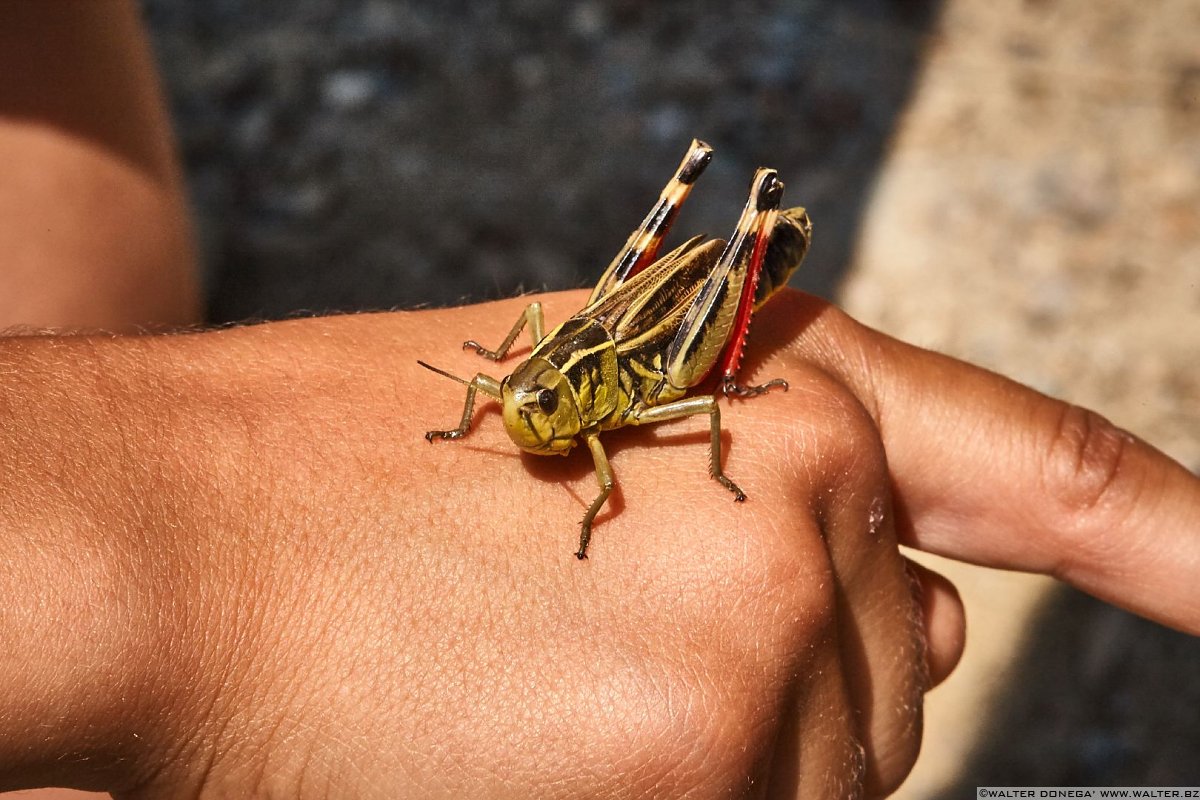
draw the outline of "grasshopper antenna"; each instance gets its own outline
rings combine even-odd
[[[481,373],[476,375],[474,380],[468,381],[417,359],[418,364],[438,374],[468,387],[468,407],[473,401],[475,391],[481,391],[486,395],[497,400],[502,400],[501,383],[495,379]]]
[[[455,381],[468,387],[472,386],[472,383],[466,380],[451,374],[445,371],[420,360],[416,362],[423,367],[440,375]]]

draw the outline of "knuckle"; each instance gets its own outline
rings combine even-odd
[[[669,659],[651,665],[624,664],[607,672],[607,677],[580,688],[580,696],[574,705],[594,703],[598,692],[605,698],[602,713],[583,716],[573,726],[579,748],[595,760],[596,768],[623,763],[622,781],[637,786],[640,796],[717,796],[754,772],[772,742],[779,709],[770,705],[744,665],[745,658],[718,647],[709,639],[701,652],[686,645]]]
[[[789,348],[804,360],[823,365],[839,374],[856,376],[868,382],[884,362],[879,353],[883,339],[843,310],[824,300],[794,291],[782,293],[778,300],[774,300],[764,309],[764,313],[774,313],[771,307],[779,303],[778,311],[787,315],[788,324],[792,327],[784,341],[790,342]]]
[[[835,576],[829,554],[818,525],[812,520],[801,521],[787,515],[764,515],[752,530],[745,530],[739,538],[704,550],[704,558],[676,565],[667,583],[671,595],[682,599],[672,610],[674,624],[709,638],[705,654],[721,654],[726,663],[745,668],[763,677],[770,673],[765,669],[790,657],[797,648],[817,639],[835,624]]]
[[[1125,485],[1122,467],[1127,457],[1131,436],[1098,414],[1076,405],[1062,404],[1053,427],[1043,466],[1044,488],[1068,515],[1089,514],[1109,510],[1120,498]]]
[[[684,721],[676,723],[655,748],[650,772],[657,775],[650,793],[665,796],[683,796],[693,793],[710,796],[725,794],[755,772],[771,738],[771,732],[758,720],[750,720],[752,714],[726,705],[705,709],[700,707]]]
[[[826,548],[819,532],[814,529],[810,535],[795,536],[795,530],[789,531],[792,541],[779,546],[768,543],[753,575],[748,575],[742,595],[745,603],[754,607],[745,609],[773,626],[785,654],[798,644],[818,639],[836,624],[836,577]]]
[[[798,373],[792,390],[804,406],[804,415],[794,421],[805,432],[816,435],[815,444],[819,445],[822,455],[833,460],[829,465],[835,472],[839,466],[844,471],[848,465],[863,466],[870,464],[882,465],[884,461],[882,440],[874,416],[855,392],[839,379],[823,370],[811,367]]]

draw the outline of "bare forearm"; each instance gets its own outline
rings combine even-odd
[[[0,341],[0,528],[0,751],[0,788],[16,788],[58,781],[68,772],[84,786],[109,786],[111,775],[100,769],[91,775],[87,765],[111,765],[113,756],[128,756],[113,744],[128,739],[129,721],[138,708],[122,708],[120,698],[133,699],[144,695],[137,666],[148,652],[144,626],[130,618],[145,615],[138,602],[136,570],[127,541],[136,509],[146,504],[119,475],[122,461],[141,450],[127,434],[125,413],[115,412],[116,395],[102,386],[103,362],[84,341],[29,338]],[[74,762],[65,771],[61,759]],[[52,763],[56,774],[43,772]]]
[[[740,615],[770,623],[783,654],[796,631],[813,636],[829,611],[816,585],[787,591],[789,613],[779,615],[781,580],[763,583],[760,573],[793,576],[819,541],[810,522],[776,548],[741,542],[732,529],[744,523],[770,541],[799,506],[789,500],[749,506],[772,522],[728,521],[699,561],[695,535],[733,505],[723,493],[709,491],[702,449],[682,447],[620,460],[630,508],[604,523],[604,547],[584,569],[574,558],[573,494],[591,491],[592,475],[559,464],[523,465],[490,412],[466,447],[432,447],[421,434],[462,399],[457,387],[417,367],[415,357],[458,353],[452,339],[460,329],[488,336],[509,310],[482,309],[308,320],[180,336],[123,338],[12,338],[0,347],[0,587],[7,610],[0,620],[7,660],[0,665],[0,789],[54,783],[113,791],[141,787],[143,796],[239,796],[306,796],[303,789],[333,779],[341,796],[529,796],[535,785],[564,782],[564,796],[595,794],[595,773],[633,749],[650,762],[603,778],[614,794],[634,776],[648,786],[661,751],[705,754],[703,718],[675,720],[657,693],[665,676],[711,668],[724,676],[703,686],[757,684],[758,669],[741,655],[761,652],[762,638]],[[672,496],[672,530],[646,535],[657,515],[645,493],[665,495],[679,460],[695,495],[691,503]],[[717,709],[721,697],[684,702],[728,723],[727,731],[750,730],[775,700]],[[757,467],[744,449],[738,468],[765,498],[779,495],[780,472]],[[724,776],[750,768],[736,758],[677,765],[686,782],[692,766]],[[645,569],[656,574],[667,607],[644,606]],[[840,729],[827,743],[838,760],[848,741]],[[549,468],[550,480],[526,481],[527,468]],[[611,699],[611,709],[598,714],[593,688]],[[667,654],[629,672],[647,650]],[[745,572],[745,547],[761,552]],[[725,594],[689,584],[713,581]]]
[[[0,74],[8,76],[0,90],[0,163],[5,164],[0,185],[0,253],[5,254],[0,276],[0,328],[12,325],[125,329],[148,323],[174,324],[192,322],[199,318],[194,247],[169,127],[153,67],[134,4],[129,0],[95,0],[85,3],[51,0],[5,4],[0,11]]]
[[[211,686],[198,680],[208,650],[197,645],[192,632],[212,627],[199,637],[208,644],[231,630],[220,621],[202,618],[222,569],[210,557],[225,550],[211,539],[226,534],[218,499],[231,493],[219,485],[245,470],[223,467],[245,461],[230,432],[239,414],[226,391],[228,363],[212,357],[206,336],[121,338],[68,336],[0,338],[0,555],[0,790],[54,784],[113,791],[140,780],[138,765],[154,762],[156,750],[194,724],[196,704],[211,696]]]
[[[896,786],[915,756],[923,645],[932,677],[944,676],[962,648],[961,620],[952,591],[921,577],[927,615],[921,632],[892,528],[931,518],[968,496],[960,444],[992,410],[996,376],[889,344],[818,301],[788,291],[755,320],[763,341],[780,343],[755,369],[790,381],[790,392],[723,407],[732,444],[723,459],[752,499],[739,507],[707,477],[705,439],[688,419],[610,437],[621,501],[602,517],[588,562],[573,559],[577,513],[596,495],[591,461],[518,456],[491,403],[480,404],[466,441],[427,444],[422,433],[458,419],[464,388],[418,367],[420,357],[463,375],[482,366],[461,340],[500,341],[525,299],[460,309],[305,320],[179,336],[0,340],[0,590],[6,595],[0,630],[8,660],[0,665],[0,786],[32,785],[30,775],[109,789],[142,785],[140,796],[529,796],[550,785],[563,796],[729,793],[752,779],[802,780],[801,795],[824,796],[861,778],[870,794]],[[1119,480],[1173,485],[1176,505],[1154,504],[1114,525],[1133,534],[1168,529],[1195,514],[1196,480],[1145,447],[1120,465]],[[1038,493],[1037,450],[1013,453],[999,479],[1032,487],[1024,507],[1053,521],[1058,506]],[[1127,570],[1146,550],[1114,554],[1103,593],[1123,603],[1137,598]],[[1197,627],[1184,587],[1144,611],[1187,630]],[[585,298],[569,293],[541,297],[549,320],[566,318]],[[1006,445],[1037,433],[1035,414],[1025,414],[992,438]],[[947,421],[933,441],[907,440],[882,421],[903,420],[907,429]],[[1007,511],[983,506],[962,517],[973,534]],[[1029,530],[992,540],[1030,553]],[[1057,403],[1020,389],[1016,399],[1054,411]],[[890,486],[900,487],[901,514],[891,511]],[[1149,564],[1140,574],[1176,575]]]
[[[315,499],[343,491],[345,475],[323,472],[323,460],[349,453],[368,458],[396,450],[381,445],[397,417],[388,317],[318,320],[177,336],[125,337],[13,337],[0,340],[0,578],[0,790],[54,784],[113,791],[134,785],[168,761],[185,773],[197,765],[178,750],[201,747],[211,703],[230,703],[231,674],[260,668],[259,651],[290,631],[258,630],[260,603],[305,609],[304,589],[290,571],[294,552],[338,550],[338,515],[311,525]],[[397,436],[408,450],[427,445],[415,430]],[[241,705],[249,719],[259,712],[253,704]],[[248,678],[242,690],[252,694],[258,685]],[[347,440],[347,427],[363,434]]]

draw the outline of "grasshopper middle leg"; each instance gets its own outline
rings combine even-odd
[[[710,420],[710,475],[733,494],[736,502],[745,501],[746,495],[734,482],[725,475],[721,467],[720,410],[713,396],[702,396],[680,400],[660,406],[643,409],[630,419],[630,424],[640,425],[656,423],[706,413]],[[585,435],[586,442],[592,454],[598,482],[601,490],[588,509],[581,524],[579,547],[576,553],[577,558],[584,559],[591,536],[592,525],[595,517],[610,495],[614,485],[613,474],[597,433]]]

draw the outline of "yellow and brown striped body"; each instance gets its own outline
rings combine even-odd
[[[740,501],[747,496],[721,470],[720,411],[713,396],[685,397],[714,370],[720,375],[722,392],[745,397],[787,385],[781,380],[744,388],[735,381],[752,314],[785,284],[808,251],[812,226],[803,208],[778,210],[784,186],[773,169],[758,169],[752,181],[749,197],[729,242],[695,237],[659,259],[657,253],[684,199],[711,158],[711,148],[696,139],[649,214],[606,269],[585,307],[546,335],[540,302],[530,303],[496,351],[469,340],[463,346],[493,360],[502,360],[525,325],[529,327],[534,344],[531,355],[501,382],[480,372],[470,382],[428,365],[424,366],[468,386],[459,428],[427,432],[428,441],[461,438],[469,429],[477,390],[501,401],[505,429],[516,446],[537,454],[567,454],[581,437],[592,454],[600,489],[581,522],[578,558],[585,558],[593,520],[613,489],[614,479],[598,434],[605,430],[706,414],[710,421],[710,474]]]
[[[686,355],[692,361],[682,379],[668,372],[668,358],[685,320],[728,245],[723,240],[695,237],[655,262],[548,333],[529,356],[552,365],[574,390],[574,403],[579,412],[580,430],[605,430],[622,426],[644,409],[680,399],[710,373],[728,344],[727,335],[711,337],[715,341]],[[777,214],[762,260],[761,278],[757,284],[752,307],[759,308],[786,283],[806,254],[812,228],[804,209],[794,208]]]

